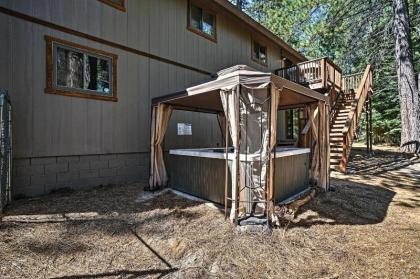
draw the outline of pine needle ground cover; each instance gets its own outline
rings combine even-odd
[[[18,200],[8,208],[0,223],[0,278],[347,278],[420,278],[420,189],[420,162],[391,151],[376,150],[376,155],[372,158],[355,149],[348,175],[335,174],[332,181],[335,191],[318,195],[308,204],[301,208],[295,220],[276,229],[270,234],[255,234],[237,233],[223,217],[223,213],[202,203],[186,200],[171,193],[165,193],[139,203],[138,198],[143,195],[140,184],[108,186],[84,191],[54,193],[40,198]]]

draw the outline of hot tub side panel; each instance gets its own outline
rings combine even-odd
[[[306,189],[309,185],[309,153],[296,155],[276,158],[275,169],[275,188],[274,192],[275,202],[280,202]]]
[[[167,165],[169,180],[169,186],[176,190],[190,194],[194,196],[220,204],[224,204],[225,192],[225,160],[219,159],[172,155],[167,155]],[[231,177],[229,171],[228,184],[228,194],[230,197],[231,191]]]

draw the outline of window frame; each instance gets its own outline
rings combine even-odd
[[[295,123],[295,114],[294,109],[289,109],[285,111],[286,133],[286,139],[289,140],[293,140],[295,139],[294,135]],[[291,129],[291,134],[289,133],[290,131]]]
[[[268,47],[265,45],[260,43],[259,41],[252,38],[251,41],[251,59],[255,62],[265,67],[268,67]],[[254,54],[254,44],[257,43],[260,47],[265,48],[266,54],[266,61],[264,62],[257,58]]]
[[[98,0],[103,3],[119,10],[123,12],[126,12],[125,1],[126,0],[121,0],[122,2],[122,4],[118,4],[113,1],[109,0]]]
[[[188,0],[187,17],[187,30],[188,30],[200,36],[213,42],[217,43],[217,13],[201,4],[194,0]],[[191,25],[191,6],[194,5],[199,8],[202,9],[204,15],[204,12],[213,16],[214,18],[214,36],[209,35],[201,30],[196,28]]]
[[[92,99],[118,102],[117,93],[117,62],[118,56],[114,54],[100,50],[84,46],[71,42],[45,35],[46,45],[46,60],[47,64],[45,93],[62,95],[67,96]],[[65,48],[73,49],[81,52],[84,54],[110,59],[110,81],[112,96],[104,96],[99,93],[89,93],[90,90],[82,90],[75,88],[73,89],[60,86],[57,85],[56,74],[56,59],[55,52],[56,45],[61,45]]]

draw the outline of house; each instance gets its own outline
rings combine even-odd
[[[80,188],[133,181],[147,181],[149,174],[151,100],[211,79],[218,70],[238,64],[245,64],[264,72],[276,72],[295,81],[292,76],[304,76],[307,83],[309,68],[301,69],[307,58],[225,0],[5,0],[0,2],[0,84],[0,88],[8,90],[13,106],[13,140],[14,146],[13,195],[35,196],[65,187]],[[171,118],[165,150],[175,147],[206,147],[222,138],[215,116],[202,113],[178,112]],[[279,117],[279,139],[293,138],[293,113],[282,111]],[[181,136],[177,134],[177,123],[189,124],[193,135]]]

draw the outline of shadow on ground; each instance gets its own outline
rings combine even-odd
[[[411,154],[402,153],[398,152],[381,150],[375,150],[373,154],[369,155],[363,148],[352,148],[349,164],[347,170],[348,174],[365,175],[381,175],[387,172],[392,171],[397,171],[408,167],[416,163],[420,162],[420,159],[415,157]],[[420,173],[416,173],[419,177],[420,180]]]
[[[332,179],[331,183],[334,187],[334,191],[326,193],[320,193],[313,201],[302,207],[295,223],[294,226],[302,226],[306,227],[314,225],[320,225],[324,224],[333,225],[341,224],[350,225],[361,225],[381,223],[387,215],[388,208],[395,195],[394,191],[387,189],[383,187],[373,186],[365,184],[355,183],[340,179]]]
[[[172,269],[160,269],[138,270],[119,270],[111,272],[106,272],[102,273],[90,274],[76,275],[57,277],[52,277],[52,279],[81,279],[102,278],[107,278],[111,277],[122,278],[139,278],[154,275],[159,276],[156,278],[161,278],[169,274],[178,271],[174,268]]]
[[[375,150],[374,154],[367,154],[363,148],[353,148],[348,168],[348,175],[336,174],[331,183],[335,191],[319,194],[316,199],[301,208],[300,213],[294,226],[308,226],[324,224],[334,225],[336,224],[361,225],[381,223],[387,215],[388,209],[391,204],[412,209],[420,207],[420,159],[408,154],[383,150]],[[399,192],[398,199],[394,196]]]

